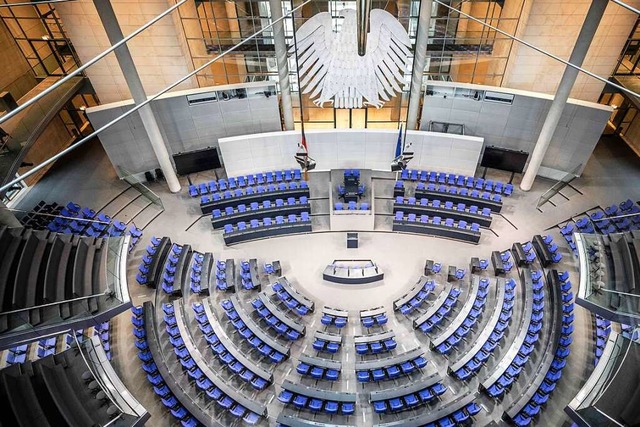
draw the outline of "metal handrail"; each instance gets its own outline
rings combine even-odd
[[[0,312],[0,316],[12,314],[39,309],[52,306],[74,302],[108,295],[112,292],[108,291],[103,293],[98,294],[94,294],[61,301],[33,306],[26,308],[19,309],[8,311]]]

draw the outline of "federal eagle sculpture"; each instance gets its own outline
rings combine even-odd
[[[344,9],[339,13],[344,19],[341,31],[337,34],[333,30],[331,13],[325,12],[316,14],[301,26],[296,32],[299,67],[300,88],[305,94],[310,93],[310,97],[316,105],[322,107],[327,102],[332,103],[335,108],[361,108],[367,105],[379,108],[402,90],[401,86],[405,84],[404,75],[409,66],[410,40],[406,30],[393,15],[379,8],[370,11],[370,31],[367,37],[365,56],[358,56],[356,11],[352,9]],[[289,52],[294,52],[297,46],[292,46]]]

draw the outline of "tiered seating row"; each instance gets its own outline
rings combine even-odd
[[[3,340],[9,340],[9,334],[21,335],[20,341],[37,338],[74,327],[70,323],[76,323],[75,327],[84,327],[88,323],[103,322],[111,310],[119,311],[120,299],[127,297],[126,278],[112,283],[108,280],[107,265],[109,257],[126,257],[126,247],[121,253],[115,250],[117,241],[109,247],[109,240],[56,234],[46,231],[37,231],[29,229],[0,227],[0,332],[6,333]],[[107,295],[108,290],[117,291],[118,298]],[[128,237],[119,240],[126,246]],[[8,348],[10,342],[1,344]]]
[[[454,321],[438,336],[431,340],[431,348],[436,350],[441,354],[449,354],[471,330],[477,322],[485,306],[488,293],[489,279],[485,278],[480,278],[474,275],[472,279],[468,297],[464,305]]]
[[[259,291],[261,288],[261,283],[258,276],[258,265],[256,259],[249,259],[251,260],[241,262],[240,267],[241,284],[243,289],[248,290],[258,289]]]
[[[109,237],[118,237],[130,234],[131,238],[129,249],[130,253],[144,233],[133,224],[128,229],[126,224],[103,213],[98,214],[93,210],[87,207],[83,207],[70,201],[65,207],[61,207],[55,203],[47,204],[42,200],[23,221],[24,225],[38,229],[47,229],[52,232],[100,238]],[[39,213],[46,213],[46,216],[36,214]],[[51,216],[56,216],[52,221]]]
[[[314,302],[294,289],[286,278],[287,277],[282,277],[271,285],[277,296],[290,310],[294,310],[299,316],[304,316],[314,311]]]
[[[174,352],[188,375],[196,384],[199,389],[206,393],[209,398],[215,401],[223,408],[236,417],[257,422],[260,416],[265,416],[267,412],[266,407],[245,396],[237,390],[235,386],[228,383],[216,372],[211,369],[198,349],[195,344],[192,335],[187,327],[181,299],[173,301],[173,313],[165,312],[164,320],[167,332],[170,336],[170,342],[174,348]]]
[[[379,307],[360,311],[360,318],[362,326],[366,328],[371,328],[375,326],[383,326],[388,322],[388,318],[386,314],[386,309],[383,307]]]
[[[343,366],[340,361],[335,361],[324,358],[319,358],[308,356],[303,354],[299,358],[299,362],[296,368],[296,370],[300,375],[309,376],[316,380],[320,380],[337,381]]]
[[[312,345],[315,351],[322,352],[326,352],[332,354],[338,353],[342,343],[342,336],[340,335],[324,333],[317,330],[314,336],[314,341]]]
[[[441,382],[442,379],[439,373],[435,373],[417,382],[400,387],[395,387],[390,389],[378,390],[370,393],[369,399],[373,406],[376,413],[388,413],[401,411],[414,408],[432,401],[446,392],[447,388]]]
[[[160,238],[153,236],[150,244],[146,248],[146,252],[139,267],[139,271],[136,277],[137,282],[141,285],[145,285],[152,288],[155,288],[162,278],[164,268],[169,251],[172,246],[171,240],[167,237]]]
[[[339,413],[346,416],[354,414],[355,410],[356,394],[336,391],[324,390],[293,383],[289,380],[285,380],[282,385],[282,390],[277,399],[284,404],[290,404],[299,409],[307,409],[315,412],[322,411],[331,415],[335,415]]]
[[[382,359],[378,359],[366,361],[356,361],[355,369],[358,382],[365,382],[387,380],[391,380],[397,378],[402,374],[407,375],[419,369],[425,368],[428,362],[423,356],[424,352],[421,348],[417,348],[402,354]]]
[[[476,206],[480,209],[489,208],[492,212],[497,213],[501,211],[503,205],[501,196],[498,194],[491,194],[487,192],[480,193],[477,189],[469,191],[467,188],[449,187],[445,185],[441,185],[437,187],[433,184],[426,185],[419,183],[416,187],[414,195],[417,199],[425,198],[430,200],[437,199],[443,203],[449,201],[455,205],[462,203],[468,206]],[[394,196],[404,196],[404,187],[394,188]]]
[[[460,380],[464,381],[475,375],[489,358],[492,353],[502,340],[511,319],[514,305],[515,291],[516,282],[511,278],[505,282],[503,278],[497,278],[497,285],[496,308],[493,312],[491,317],[480,335],[476,340],[474,345],[466,352],[464,356],[453,363],[448,368],[449,374],[454,376]]]
[[[155,394],[160,398],[162,403],[183,426],[195,427],[207,418],[202,409],[196,405],[185,390],[180,387],[179,383],[175,381],[166,364],[165,360],[162,356],[160,343],[153,325],[154,319],[152,302],[145,302],[143,306],[132,307],[132,313],[133,333],[135,337],[134,343],[138,350],[138,357],[142,363],[142,368],[146,373],[147,380],[151,383]]]
[[[457,303],[457,300],[462,291],[458,288],[454,288],[451,283],[447,283],[442,291],[427,311],[413,321],[413,326],[415,329],[419,329],[426,334],[430,332],[446,318],[451,312],[453,308]]]
[[[395,340],[395,333],[392,331],[377,333],[377,334],[354,336],[354,340],[356,353],[360,355],[371,354],[377,354],[390,351],[396,348],[397,344]]]
[[[429,296],[429,294],[435,290],[435,283],[432,279],[422,276],[416,285],[411,290],[401,297],[394,301],[394,310],[399,311],[404,315],[408,315],[422,305],[426,301]]]
[[[506,184],[500,181],[475,177],[442,172],[413,170],[405,170],[401,172],[400,180],[405,180],[444,184],[454,185],[460,187],[465,187],[471,189],[490,191],[508,196],[512,194],[514,188],[512,184],[508,183]]]
[[[608,339],[611,332],[611,323],[609,320],[605,319],[598,315],[594,315],[595,323],[595,329],[594,327],[595,335],[595,339],[596,343],[595,352],[594,365],[597,365],[603,353]]]
[[[182,286],[184,277],[187,273],[189,264],[188,261],[191,257],[191,247],[188,245],[180,245],[173,243],[167,257],[162,275],[162,288],[165,293],[172,295],[182,295]]]
[[[218,260],[217,259],[215,272],[216,280],[216,289],[222,291],[226,291],[235,292],[236,287],[235,286],[236,282],[235,269],[235,261],[232,259],[227,259],[226,261]]]
[[[214,260],[212,254],[208,252],[204,254],[196,252],[193,252],[192,261],[189,271],[189,285],[191,292],[198,294],[208,295],[209,293],[211,276]]]
[[[273,382],[273,375],[269,372],[256,365],[247,358],[240,349],[237,348],[224,331],[215,316],[208,300],[205,300],[201,303],[193,303],[192,305],[198,325],[215,356],[232,372],[237,375],[244,381],[248,382],[257,390],[263,390]]]
[[[494,398],[502,396],[517,378],[524,368],[539,339],[539,332],[542,327],[544,304],[544,292],[542,278],[542,273],[532,276],[532,272],[526,268],[521,268],[521,281],[524,285],[526,294],[523,321],[516,336],[509,349],[493,372],[481,383],[481,387],[489,396]]]
[[[413,212],[405,216],[404,211],[396,211],[395,214],[392,227],[393,231],[397,231],[422,234],[449,238],[465,242],[474,243],[478,243],[481,235],[479,224],[475,223],[469,224],[465,221],[460,219],[456,225],[453,218],[442,218],[439,216],[430,217],[427,215],[422,215],[418,218]]]
[[[288,316],[263,292],[257,296],[259,297],[252,301],[252,305],[260,317],[264,319],[268,326],[287,339],[293,341],[297,340],[305,335],[305,326],[297,321]]]
[[[274,218],[263,218],[262,221],[256,220],[251,220],[248,227],[244,221],[239,222],[234,226],[230,224],[225,224],[223,237],[225,244],[229,245],[246,241],[279,236],[282,235],[312,232],[311,220],[308,212],[302,212],[299,217],[293,214],[289,214],[285,221],[285,216],[277,216]]]
[[[211,220],[214,229],[222,228],[227,224],[236,224],[241,221],[249,222],[253,220],[261,220],[264,218],[270,218],[278,215],[287,216],[290,214],[299,215],[303,212],[310,212],[310,204],[307,196],[302,196],[298,198],[289,197],[285,200],[280,198],[273,200],[264,200],[260,202],[255,201],[250,203],[249,208],[244,204],[240,204],[235,207],[229,206],[223,209],[213,209]]]
[[[562,375],[562,370],[566,365],[566,359],[570,352],[569,347],[572,341],[573,323],[571,303],[573,297],[570,286],[566,286],[567,281],[562,281],[556,270],[550,270],[547,276],[547,282],[551,291],[551,301],[553,309],[551,336],[543,354],[542,361],[533,373],[531,383],[512,402],[506,409],[503,418],[510,420],[518,427],[525,427],[531,424],[533,418],[540,413],[544,404],[546,404],[557,383]],[[565,306],[571,309],[565,312]]]
[[[252,347],[256,348],[261,355],[267,358],[273,363],[279,363],[289,357],[289,349],[282,345],[262,331],[260,327],[248,314],[242,306],[237,295],[233,295],[230,299],[223,300],[221,304],[229,320],[238,332]]]
[[[214,209],[224,210],[228,207],[236,207],[242,204],[250,206],[254,201],[260,203],[269,200],[294,198],[309,197],[309,187],[306,181],[293,181],[288,183],[270,184],[266,186],[248,187],[244,189],[227,190],[219,193],[214,193],[210,196],[202,196],[200,204],[201,210],[203,214],[208,214],[212,213]]]
[[[543,236],[535,235],[531,242],[537,253],[542,266],[546,268],[553,264],[556,264],[562,260],[562,255],[558,251],[558,245],[553,242],[553,237],[550,235]]]
[[[394,205],[394,212],[400,210],[410,214],[445,217],[450,218],[456,221],[465,221],[471,223],[477,223],[482,226],[486,227],[490,227],[492,219],[490,209],[486,207],[480,210],[475,204],[468,207],[463,203],[455,204],[451,201],[442,202],[438,199],[434,199],[430,200],[426,198],[417,199],[414,197],[407,197],[397,196]]]
[[[342,328],[346,326],[348,322],[348,311],[334,309],[325,306],[323,309],[323,315],[322,313],[321,323],[326,326],[334,326],[338,328]]]
[[[346,204],[346,208],[343,202],[336,202],[334,206],[335,211],[350,210],[362,210],[366,211],[371,209],[369,208],[371,208],[369,203],[365,202],[358,203],[354,201],[350,201]]]
[[[249,186],[286,182],[296,181],[300,181],[302,178],[300,169],[287,170],[253,174],[244,176],[232,177],[226,179],[222,178],[220,179],[189,186],[189,193],[191,197],[195,197],[230,189],[243,188]]]

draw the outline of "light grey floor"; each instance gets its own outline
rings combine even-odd
[[[525,242],[537,233],[551,233],[565,256],[560,268],[570,271],[572,283],[578,283],[577,261],[564,245],[555,225],[596,206],[606,206],[629,198],[640,201],[640,161],[621,141],[607,137],[599,143],[581,178],[563,192],[566,197],[558,195],[540,211],[536,209],[537,198],[554,183],[539,178],[529,193],[516,190],[513,196],[506,199],[502,215],[495,216],[491,230],[483,230],[479,246],[447,240],[390,232],[392,187],[391,174],[375,174],[376,202],[376,232],[360,232],[360,248],[346,249],[344,232],[328,232],[328,173],[312,173],[310,177],[314,229],[317,233],[272,239],[225,247],[219,232],[214,232],[207,217],[200,218],[198,202],[186,194],[186,179],[182,179],[183,192],[171,195],[162,183],[150,185],[162,200],[165,211],[146,227],[143,241],[129,262],[130,291],[135,303],[154,299],[153,292],[135,283],[135,273],[143,249],[152,235],[167,235],[175,242],[191,244],[195,250],[212,252],[216,258],[257,259],[262,263],[277,259],[282,262],[283,272],[296,288],[314,300],[320,309],[324,304],[353,312],[347,336],[362,333],[357,317],[357,310],[381,305],[386,307],[391,320],[386,328],[395,330],[400,345],[396,353],[419,345],[425,349],[430,363],[424,375],[437,371],[444,372],[448,359],[427,350],[429,339],[411,328],[409,319],[392,314],[392,301],[412,287],[421,275],[425,259],[434,259],[448,265],[467,267],[471,256],[488,257],[492,250],[505,250],[515,241]],[[19,204],[20,209],[30,210],[39,200],[62,203],[72,200],[83,205],[98,208],[108,205],[126,189],[126,185],[118,180],[100,146],[93,143],[57,165]],[[558,386],[537,424],[543,426],[558,426],[568,422],[562,410],[588,377],[593,365],[593,336],[591,314],[577,307],[574,337],[568,365]],[[124,313],[112,322],[114,330],[112,348],[115,366],[132,392],[153,415],[149,425],[160,426],[175,424],[148,386],[135,355],[128,313]],[[322,269],[336,258],[364,258],[374,260],[386,274],[384,280],[375,284],[350,287],[329,284],[322,280]],[[309,354],[312,332],[321,326],[318,312],[307,324],[308,333],[305,341],[292,347],[292,359],[277,369],[276,383],[286,377],[294,382],[302,380],[295,372],[295,358],[302,353]],[[498,404],[480,394],[479,401],[486,410],[475,421],[480,426],[499,419],[506,400]],[[347,422],[369,425],[376,419],[364,398],[360,398],[357,415]],[[284,407],[271,397],[280,391],[279,387],[271,387],[261,399],[269,400],[270,425],[275,425],[275,418]],[[355,380],[353,369],[345,369],[341,387],[353,391],[362,390]],[[449,401],[466,386],[447,377],[444,383],[450,387],[442,401]],[[356,355],[348,340],[340,355],[347,368]],[[213,178],[213,172],[191,176],[194,182]],[[515,393],[525,385],[526,371],[510,393]],[[509,176],[491,171],[490,177],[507,180]],[[538,349],[534,354],[533,361],[542,357]],[[472,388],[477,387],[477,379],[467,385]],[[301,417],[311,418],[313,414],[305,413]],[[327,382],[318,387],[330,387]],[[246,300],[251,295],[242,293]]]

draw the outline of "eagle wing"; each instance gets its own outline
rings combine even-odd
[[[331,64],[333,55],[332,48],[333,41],[335,36],[332,30],[332,18],[330,13],[326,12],[322,12],[315,15],[304,23],[298,30],[296,34],[298,60],[300,69],[298,74],[301,80],[298,84],[305,94],[311,92],[310,98],[314,98],[322,91],[323,85],[322,83],[328,72]],[[296,46],[291,46],[290,53],[296,53]]]
[[[402,91],[401,85],[405,85],[404,74],[408,68],[411,42],[406,31],[397,19],[384,10],[375,9],[370,12],[370,31],[367,38],[367,46],[366,55],[368,65],[374,70],[377,81],[377,93],[382,100],[387,101],[397,93]],[[378,100],[369,102],[378,108],[383,104]]]

